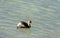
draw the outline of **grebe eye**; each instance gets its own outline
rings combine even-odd
[[[29,22],[32,23],[32,21]]]

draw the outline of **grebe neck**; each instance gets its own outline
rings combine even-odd
[[[30,21],[27,22],[28,26],[30,26]]]

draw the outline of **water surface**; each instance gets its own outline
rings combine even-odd
[[[60,38],[60,0],[0,0],[0,38]],[[28,19],[28,18],[32,20],[32,25],[31,23],[32,27],[29,29],[20,29],[16,30],[18,29],[16,28],[19,21],[24,20],[22,21],[27,21]]]

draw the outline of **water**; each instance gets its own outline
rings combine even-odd
[[[0,0],[0,38],[60,38],[60,0]],[[28,19],[28,18],[32,20],[32,25],[31,23],[32,27],[29,29],[20,29],[16,30],[18,29],[16,28],[19,21],[24,20],[22,21],[27,21]]]

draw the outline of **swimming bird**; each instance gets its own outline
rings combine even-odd
[[[17,29],[20,28],[31,28],[31,20],[29,20],[26,22],[22,21],[17,24]]]

